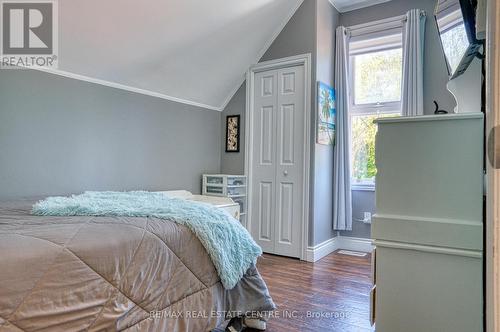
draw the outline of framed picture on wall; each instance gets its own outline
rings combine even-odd
[[[225,152],[239,152],[240,148],[240,115],[230,115],[226,117],[226,143]]]
[[[317,94],[317,144],[332,145],[335,143],[335,125],[336,107],[335,103],[336,99],[335,94],[335,90],[331,87],[324,83],[318,81]]]

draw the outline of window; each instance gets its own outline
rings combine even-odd
[[[400,102],[401,96],[402,51],[401,48],[392,49],[355,55],[353,57],[352,64],[354,89],[353,90],[354,105],[358,106],[375,104]]]
[[[400,30],[399,33],[370,39],[354,40],[350,42],[350,64],[349,75],[351,89],[350,94],[351,152],[351,166],[352,188],[373,190],[376,172],[375,159],[375,144],[376,126],[373,122],[376,118],[396,116],[400,115],[401,109],[402,61],[402,35]]]

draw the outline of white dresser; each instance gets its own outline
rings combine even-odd
[[[375,288],[373,292],[375,311],[376,330],[383,332],[479,332],[483,330],[483,284],[482,279],[483,221],[483,116],[479,113],[379,119],[376,143],[376,163],[378,172],[376,178],[376,213],[373,218],[372,235],[376,249],[374,260],[374,276]]]

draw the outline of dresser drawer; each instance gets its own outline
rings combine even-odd
[[[222,186],[210,185],[206,185],[208,186],[204,186],[203,191],[203,195],[226,196],[227,196],[227,188]]]

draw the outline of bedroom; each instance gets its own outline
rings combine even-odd
[[[495,126],[500,122],[498,104],[500,9],[495,1],[413,0],[359,0],[149,1],[139,6],[134,1],[15,1],[1,1],[0,147],[0,331],[256,331],[499,331],[498,254],[492,255],[498,241],[500,178]],[[452,8],[467,32],[474,27],[476,34],[446,44],[444,36],[450,29],[439,8]],[[463,42],[471,56],[452,61],[445,49]]]

